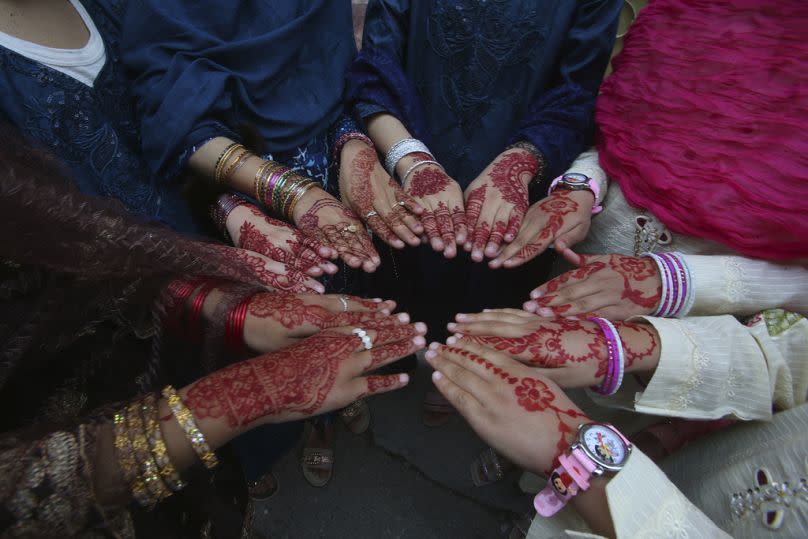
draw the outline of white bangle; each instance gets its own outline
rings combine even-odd
[[[417,168],[423,165],[430,164],[435,165],[445,171],[444,167],[441,164],[434,160],[422,160],[424,161],[419,161],[414,164],[407,169],[405,173],[401,178],[401,184],[403,185],[406,181],[407,177]]]
[[[395,176],[395,170],[398,163],[403,157],[409,154],[421,152],[427,154],[434,159],[434,157],[425,144],[417,139],[410,138],[401,140],[393,145],[387,153],[385,160],[385,168],[389,174],[393,177]]]

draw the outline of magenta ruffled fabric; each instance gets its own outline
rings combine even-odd
[[[624,50],[614,62],[614,73],[603,83],[596,116],[600,129],[598,144],[601,165],[620,186],[629,204],[649,210],[675,232],[717,241],[751,257],[780,260],[808,260],[808,0],[655,0],[643,10],[627,36]]]

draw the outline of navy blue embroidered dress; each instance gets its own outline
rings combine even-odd
[[[105,47],[106,62],[91,87],[67,75],[0,46],[0,119],[18,128],[28,140],[49,150],[66,165],[69,174],[83,193],[119,198],[130,211],[160,220],[180,231],[196,231],[188,206],[180,193],[180,184],[151,173],[140,154],[140,137],[126,78],[120,58],[122,3],[118,1],[83,0],[82,3],[99,31]]]
[[[347,100],[362,119],[383,111],[398,117],[414,136],[423,140],[449,174],[465,189],[510,142],[528,140],[540,150],[546,160],[546,178],[531,190],[531,202],[544,197],[550,180],[568,167],[592,142],[595,98],[613,46],[622,0],[370,0],[364,29],[363,46],[347,77]],[[408,271],[415,281],[410,285],[399,280],[385,286],[406,304],[409,294],[416,298],[409,305],[418,317],[432,323],[430,329],[439,331],[453,313],[474,311],[484,307],[518,306],[545,275],[547,259],[541,257],[519,269],[490,271],[484,263],[473,264],[465,253],[450,262],[423,245]],[[405,257],[398,256],[398,263],[406,265]]]

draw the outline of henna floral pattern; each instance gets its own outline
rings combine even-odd
[[[366,231],[356,214],[331,197],[325,197],[318,200],[299,218],[297,223],[300,230],[309,237],[319,242],[334,248],[343,258],[352,256],[365,260],[373,256],[378,256]]]
[[[552,402],[555,398],[554,394],[544,382],[534,378],[522,378],[519,385],[514,390],[519,405],[528,411],[542,411],[550,407]]]
[[[532,217],[535,213],[547,215],[547,221],[541,232],[527,243],[514,255],[514,259],[526,261],[533,258],[545,250],[553,241],[564,224],[565,216],[578,211],[579,207],[578,203],[570,197],[571,191],[567,190],[556,190],[551,195],[532,207],[528,212],[528,216]]]

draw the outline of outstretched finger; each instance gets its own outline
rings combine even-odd
[[[466,242],[468,234],[466,214],[462,206],[457,205],[451,211],[451,216],[455,234],[455,240],[457,245],[462,245]]]
[[[524,212],[518,210],[515,208],[511,211],[511,216],[506,230],[504,236],[504,241],[508,243],[512,242],[516,238],[521,227],[524,216]]]
[[[435,370],[440,372],[455,384],[472,394],[480,394],[485,392],[488,383],[465,358],[455,357],[451,348],[433,343],[424,355],[425,359]]]
[[[453,258],[456,253],[456,241],[454,233],[454,225],[448,208],[444,202],[440,202],[435,212],[435,217],[444,247],[443,254],[448,258]]]
[[[437,220],[434,212],[430,210],[426,210],[421,216],[421,220],[424,231],[424,233],[432,247],[434,251],[442,252],[445,247],[441,238]]]
[[[405,246],[401,239],[391,229],[386,220],[377,213],[368,217],[367,218],[366,223],[376,235],[380,237],[385,243],[397,249],[401,249]]]
[[[410,379],[408,374],[402,373],[391,375],[373,375],[357,379],[354,386],[357,398],[379,394],[388,392],[403,388],[409,383]]]

